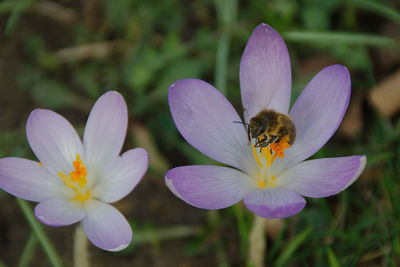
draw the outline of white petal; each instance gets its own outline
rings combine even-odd
[[[82,225],[88,238],[92,243],[100,248],[111,251],[116,251],[121,250],[127,247],[131,241],[132,237],[132,231],[128,222],[122,214],[116,209],[110,205],[96,200],[90,200],[90,202],[86,204],[87,216],[82,220]]]
[[[351,83],[348,71],[344,66],[338,65],[332,65],[321,70],[310,82],[296,101],[290,112],[290,114],[296,127],[297,136],[294,143],[285,153],[285,158],[276,161],[274,168],[279,172],[304,160],[316,153],[329,139],[334,133],[340,124],[349,103],[351,88]]]
[[[258,26],[253,32],[247,44],[240,63],[240,83],[243,106],[245,111],[245,122],[249,122],[251,118],[264,109],[272,109],[281,113],[287,113],[289,108],[291,92],[291,73],[290,60],[287,48],[279,33],[267,24],[263,23]]]
[[[193,165],[191,166],[184,166],[171,169],[166,174],[165,180],[167,185],[174,194],[186,202],[196,207],[206,209],[221,209],[232,205],[243,199],[248,192],[255,188],[256,184],[252,179],[242,172],[235,169],[221,166],[199,165]]]
[[[76,158],[77,154],[84,158],[83,148],[81,140],[73,127],[64,117],[50,110],[36,109],[29,116],[26,128],[29,143],[33,151],[44,167],[57,177],[59,172],[69,173],[72,169],[72,163]]]
[[[38,162],[20,158],[4,158],[0,160],[0,188],[15,196],[28,200],[39,202],[57,196],[59,188],[63,186],[60,182],[56,181]]]
[[[101,96],[96,102],[91,111],[85,128],[84,137],[84,144],[86,155],[86,162],[89,170],[97,169],[100,165],[105,164],[117,157],[121,150],[126,134],[128,117],[126,104],[122,96],[118,93],[114,91],[110,91]]]
[[[175,83],[170,87],[169,92],[168,99],[172,116],[177,128],[186,141],[201,152],[213,159],[246,172],[256,164],[252,158],[252,154],[245,128],[239,116],[231,104],[219,91],[209,84],[203,81],[196,79],[184,79]]]
[[[52,198],[38,204],[35,208],[35,214],[38,219],[43,223],[47,225],[54,226],[64,226],[72,224],[77,222],[81,220],[85,216],[85,212],[79,202],[64,199],[60,198]]]
[[[101,178],[93,190],[92,194],[102,201],[110,203],[117,201],[129,194],[142,178],[147,170],[149,161],[147,152],[142,148],[136,148],[126,152],[120,157],[119,157],[105,168],[104,173],[101,174]]]
[[[365,167],[366,161],[366,156],[349,156],[351,157],[327,158],[310,160],[300,163],[285,171],[277,178],[277,182],[284,187],[304,196],[311,197],[326,197],[337,193],[345,189],[357,179]]]
[[[253,212],[258,215],[262,217],[269,218],[285,218],[293,215],[299,212],[304,208],[306,203],[305,199],[296,193],[286,189],[282,187],[277,187],[272,188],[260,189],[252,191],[245,196],[244,201],[245,205]]]

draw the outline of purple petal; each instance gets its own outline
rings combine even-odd
[[[142,178],[147,170],[149,161],[148,154],[144,148],[136,148],[126,152],[120,157],[119,157],[105,168],[104,173],[101,174],[101,178],[96,186],[93,190],[92,194],[101,200],[108,203],[117,201],[129,194]]]
[[[35,208],[35,214],[39,221],[47,225],[54,226],[63,226],[70,225],[79,221],[85,216],[85,212],[81,206],[79,202],[58,198],[52,198],[38,204]]]
[[[245,196],[244,201],[245,204],[249,210],[262,217],[269,218],[283,218],[291,216],[298,213],[304,208],[306,203],[305,199],[296,193],[281,187],[275,187],[270,189],[259,189],[251,192]]]
[[[366,164],[366,156],[349,156],[351,157],[329,158],[319,159],[306,161],[294,166],[280,175],[279,175],[278,180],[281,185],[286,188],[304,196],[311,197],[326,197],[338,193],[346,188],[356,180],[364,169]]]
[[[38,162],[20,158],[4,158],[0,160],[0,188],[15,196],[28,200],[38,202],[57,196],[57,189],[60,185],[44,168],[40,166]]]
[[[308,158],[318,151],[331,137],[338,127],[346,111],[349,102],[351,89],[351,83],[349,74],[346,68],[340,65],[333,65],[325,68],[316,75],[307,86],[297,100],[290,112],[290,114],[296,127],[297,135],[295,143],[286,152],[286,157],[279,161],[280,167],[288,168]]]
[[[245,121],[247,122],[260,111],[264,109],[273,109],[278,112],[287,113],[289,109],[291,92],[291,71],[290,60],[286,45],[280,35],[273,28],[266,24],[260,24],[253,32],[247,44],[240,63],[240,82],[243,106],[245,111]]]
[[[111,205],[95,200],[91,200],[87,205],[87,216],[82,220],[82,225],[88,238],[92,243],[100,248],[111,251],[118,251],[127,247],[131,241],[132,237],[132,231],[128,222],[120,212]]]
[[[183,137],[194,147],[209,157],[223,163],[245,171],[250,169],[249,164],[255,164],[248,161],[252,158],[251,151],[248,145],[248,137],[244,125],[235,122],[242,122],[234,108],[224,96],[219,91],[209,84],[203,81],[195,79],[185,79],[177,82],[170,87],[168,97],[171,113],[177,128]]]
[[[82,142],[72,125],[62,116],[50,110],[36,109],[29,116],[26,128],[27,136],[30,146],[37,157],[47,170],[51,172],[54,176],[58,176],[58,172],[70,173],[72,167],[72,163],[76,158],[77,154],[84,158]]]
[[[106,163],[116,157],[120,153],[126,134],[128,117],[126,104],[122,96],[113,90],[104,94],[97,100],[90,113],[84,132],[84,144],[86,155],[86,160],[89,169]]]
[[[166,175],[166,184],[174,194],[186,202],[196,207],[206,209],[220,209],[225,208],[234,204],[241,200],[247,193],[255,187],[254,182],[245,174],[232,168],[216,166],[201,165],[194,165],[192,166],[187,166],[179,167],[169,170]]]

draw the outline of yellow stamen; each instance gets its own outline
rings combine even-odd
[[[77,196],[73,198],[73,200],[77,200],[83,202],[89,199],[90,198],[90,194],[88,190],[85,187],[87,183],[87,173],[86,168],[83,163],[78,153],[74,162],[73,160],[73,165],[75,169],[75,171],[70,172],[69,176],[60,171],[58,174],[61,179],[62,179],[66,186],[67,186],[72,189],[73,189]]]
[[[77,189],[76,185],[71,181],[70,177],[65,174],[61,172],[58,173],[59,176],[67,186],[73,189]]]
[[[265,168],[264,167],[261,163],[260,159],[257,153],[253,144],[251,144],[252,149],[253,153],[253,155],[256,161],[261,168]]]
[[[39,166],[42,167],[44,165],[40,162],[39,161]]]
[[[74,198],[73,199],[73,200],[77,200],[83,202],[89,199],[91,195],[90,194],[87,190],[85,194],[86,195],[80,194],[76,194],[78,195]]]
[[[267,146],[260,147],[258,152],[253,144],[251,144],[253,155],[255,160],[261,169],[257,174],[257,184],[259,188],[275,187],[276,185],[275,183],[276,177],[272,175],[269,167],[272,165],[276,158],[284,158],[284,150],[290,147],[290,146],[286,139],[282,139],[277,143],[272,143]]]
[[[268,147],[262,147],[260,151],[266,159],[266,167],[269,167],[273,162],[273,157],[271,153],[271,152]]]
[[[264,181],[260,179],[259,181],[258,179],[258,187],[265,188],[267,187],[267,185]]]

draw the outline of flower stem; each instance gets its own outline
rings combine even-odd
[[[252,227],[250,233],[248,243],[248,260],[249,266],[260,267],[264,267],[264,257],[266,252],[266,248],[265,221],[266,219],[258,216],[254,214],[254,219]]]
[[[37,221],[33,213],[32,209],[26,201],[19,198],[16,198],[17,202],[28,222],[30,226],[33,230],[35,233],[43,249],[52,265],[57,267],[62,266],[61,261],[54,247],[44,231],[42,224]]]
[[[73,254],[74,266],[77,267],[89,267],[90,265],[88,247],[88,240],[81,224],[77,224],[76,231],[74,237],[74,243]]]

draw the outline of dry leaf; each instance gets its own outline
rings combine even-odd
[[[375,87],[371,91],[369,95],[369,100],[376,110],[384,116],[389,117],[400,111],[400,70],[382,81]]]
[[[64,48],[60,50],[55,53],[55,57],[62,63],[76,62],[79,61],[91,59],[97,59],[104,58],[113,54],[120,53],[126,50],[129,46],[125,41],[119,40],[112,40],[114,41],[109,41],[87,44],[81,45],[73,47]]]
[[[136,123],[130,127],[131,133],[137,146],[142,147],[146,149],[149,155],[149,160],[150,168],[163,174],[169,169],[169,165],[166,159],[162,156],[153,140],[149,131],[146,127],[140,124]]]
[[[349,108],[344,117],[339,129],[339,133],[348,138],[353,139],[356,137],[356,136],[360,131],[363,125],[362,106],[362,100],[361,96],[356,94],[353,98],[353,101],[350,103]]]
[[[267,219],[265,220],[265,224],[267,236],[271,238],[272,240],[276,240],[283,228],[284,224],[284,220],[279,218],[275,218],[277,219]]]
[[[327,54],[324,54],[320,53],[322,54],[317,54],[311,57],[301,61],[301,72],[305,75],[314,73],[321,70],[323,68],[336,63],[334,59]]]

